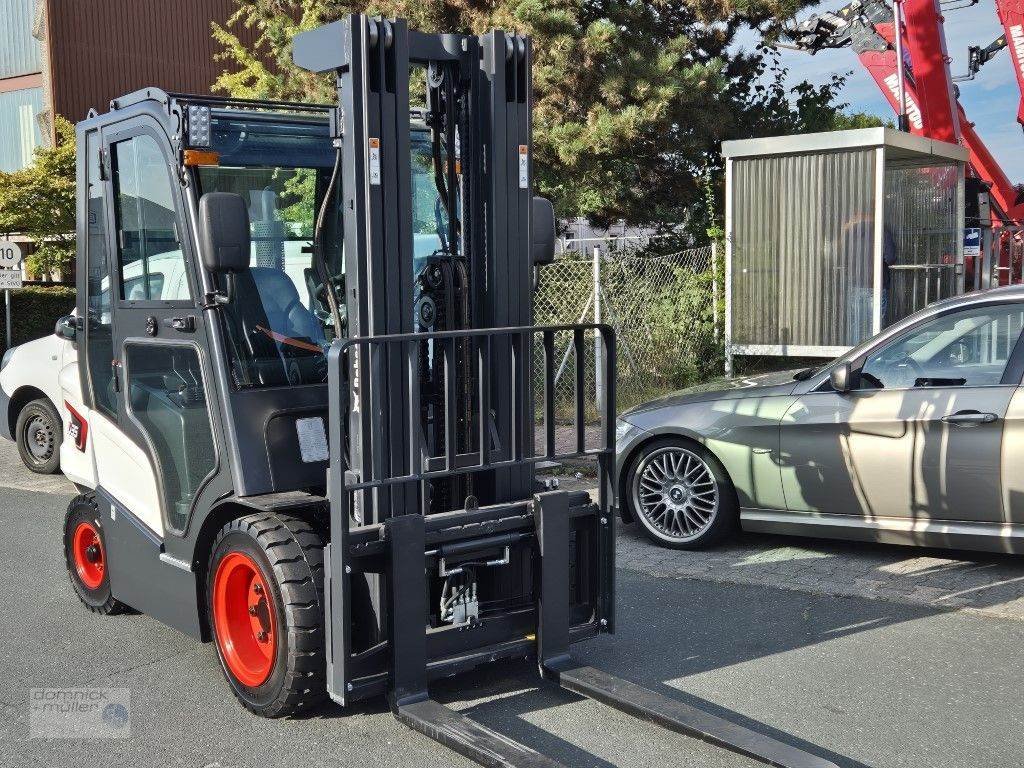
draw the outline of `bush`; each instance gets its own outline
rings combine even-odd
[[[62,285],[34,285],[11,291],[12,344],[16,345],[54,333],[55,322],[62,316],[70,313],[75,307],[76,293],[73,287]],[[0,310],[0,343],[6,344],[6,313]]]

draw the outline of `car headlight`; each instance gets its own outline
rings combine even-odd
[[[0,370],[3,370],[8,364],[16,348],[12,346],[3,353],[2,359],[0,359]]]

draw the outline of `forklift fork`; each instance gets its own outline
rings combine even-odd
[[[569,652],[569,566],[564,554],[568,549],[570,511],[566,492],[556,491],[536,495],[533,505],[540,556],[540,574],[536,650],[541,675],[568,690],[650,722],[781,768],[837,768],[833,762],[596,668],[576,662]],[[426,640],[423,618],[427,611],[425,573],[423,555],[425,550],[424,517],[416,513],[387,519],[384,524],[390,552],[389,595],[392,606],[391,638],[394,664],[389,698],[395,717],[404,724],[484,766],[514,766],[524,768],[555,768],[561,764],[480,724],[432,699],[428,692]]]
[[[569,651],[569,569],[567,559],[553,554],[567,551],[569,544],[569,512],[565,492],[556,491],[537,495],[534,507],[537,525],[537,536],[541,551],[541,586],[538,604],[537,655],[541,675],[556,682],[565,689],[685,735],[697,738],[775,766],[786,768],[836,768],[834,763],[709,713],[593,667],[575,662]]]

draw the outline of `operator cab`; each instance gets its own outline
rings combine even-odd
[[[330,107],[174,95],[150,88],[111,102],[111,111],[79,123],[80,178],[89,190],[82,214],[88,232],[80,233],[87,269],[80,270],[81,329],[80,362],[83,391],[97,440],[106,438],[134,465],[152,464],[157,475],[134,490],[118,476],[110,459],[98,460],[98,483],[139,504],[143,521],[158,535],[169,529],[183,532],[201,495],[233,493],[240,497],[296,492],[323,496],[327,463],[327,349],[332,339],[346,335],[344,238],[337,194],[323,206],[337,157],[330,135]],[[446,224],[434,181],[431,139],[421,110],[411,111],[414,273],[443,248]],[[227,193],[243,201],[248,224],[245,267],[221,275],[204,267],[200,246],[200,203],[208,193]],[[314,229],[322,211],[321,264],[313,250]],[[118,427],[135,440],[135,447],[115,438]]]

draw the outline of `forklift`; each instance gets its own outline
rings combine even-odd
[[[532,194],[530,39],[516,34],[422,34],[402,21],[355,15],[294,37],[295,64],[335,78],[337,104],[318,105],[182,95],[148,88],[114,100],[106,114],[91,113],[78,127],[78,308],[70,334],[78,345],[81,392],[67,388],[63,470],[81,489],[66,515],[64,542],[70,580],[84,604],[98,614],[139,610],[215,648],[226,679],[242,705],[261,717],[290,716],[332,700],[343,706],[384,695],[398,720],[485,766],[557,766],[556,762],[434,701],[429,681],[504,659],[534,658],[544,679],[618,709],[775,765],[802,768],[833,766],[829,761],[574,660],[570,645],[615,629],[614,403],[615,338],[604,324],[532,325],[533,272],[554,256],[555,218],[551,203]],[[555,363],[561,343],[576,354],[573,448],[560,451],[556,438]],[[538,483],[536,465],[586,457],[597,462],[598,498]],[[598,445],[588,445],[585,348],[602,343],[605,389]],[[423,89],[421,107],[411,104],[410,84]],[[544,383],[535,405],[534,363]]]

